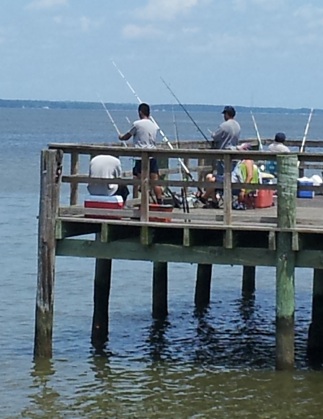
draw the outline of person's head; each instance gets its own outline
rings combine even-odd
[[[284,133],[280,132],[276,133],[275,136],[274,141],[280,143],[284,143],[286,139],[286,135]]]
[[[234,107],[230,106],[225,106],[222,112],[223,115],[225,120],[232,119],[235,117],[236,113]]]
[[[150,114],[150,109],[149,105],[145,103],[141,103],[138,108],[138,113],[140,118],[149,118]]]

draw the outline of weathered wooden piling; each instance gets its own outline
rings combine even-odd
[[[245,296],[251,296],[255,291],[255,279],[256,267],[254,266],[243,266],[242,287],[242,294]]]
[[[70,171],[71,175],[76,175],[79,171],[79,154],[75,152],[71,154],[71,163]],[[76,205],[78,200],[78,183],[71,183],[70,188],[70,205]]]
[[[109,318],[109,300],[111,284],[111,277],[112,261],[109,259],[96,259],[94,285],[94,304],[93,315],[92,330],[91,341],[93,346],[97,349],[102,349],[108,338]]]
[[[194,300],[196,308],[199,311],[205,309],[209,305],[210,301],[211,286],[212,268],[212,264],[198,264],[197,269],[197,276],[196,281],[195,296]]]
[[[308,356],[311,362],[315,363],[318,362],[322,362],[323,358],[323,269],[314,269],[313,282],[312,307],[312,315],[311,322],[309,330],[308,343]]]
[[[164,319],[168,314],[168,266],[167,262],[155,262],[153,265],[153,284],[152,307],[152,315],[154,319]]]
[[[295,301],[295,286],[294,281],[295,259],[295,255],[292,249],[292,232],[286,232],[282,231],[277,233],[276,270],[276,369],[281,370],[292,369],[294,366],[294,323]],[[297,155],[277,155],[278,172],[277,187],[278,203],[277,209],[278,227],[282,229],[291,229],[295,228],[296,222],[296,200],[298,171],[297,166]]]
[[[35,320],[34,353],[35,358],[44,358],[52,356],[53,305],[54,299],[55,259],[55,249],[56,245],[55,234],[55,227],[58,210],[59,202],[60,180],[63,154],[58,150],[44,150],[41,154],[40,183],[39,225],[38,236],[38,262],[37,285]]]

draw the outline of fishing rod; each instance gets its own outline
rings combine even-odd
[[[142,101],[124,75],[114,61],[112,59],[112,63],[120,75],[124,80],[129,88],[136,98],[140,105]],[[155,119],[151,116],[150,115],[150,119],[155,125],[159,131],[163,138],[163,142],[164,140],[172,151],[174,148],[168,139],[165,134],[161,129]],[[189,170],[184,163],[179,157],[178,160],[182,167],[186,175],[192,180],[194,180]]]
[[[175,99],[185,112],[187,115],[191,120],[197,129],[208,143],[210,142],[206,135],[204,133],[192,117],[188,111],[184,106],[179,100],[175,94],[170,87],[162,77],[161,78],[162,81],[166,87],[170,92]]]
[[[121,133],[113,118],[111,114],[102,100],[99,98],[100,101],[111,122],[116,131],[119,136]],[[121,143],[126,147],[127,147],[126,143],[124,142]]]
[[[261,150],[262,152],[263,148],[262,141],[260,135],[255,118],[253,114],[252,110],[251,111],[250,110],[251,116],[254,126],[257,136],[257,138],[259,145],[259,150]]]
[[[129,82],[119,68],[116,63],[112,60],[112,64],[113,64],[120,75],[126,83],[129,88],[136,98],[139,104],[143,103],[142,102],[142,101],[138,95]],[[173,148],[171,144],[165,134],[161,129],[158,124],[152,116],[150,116],[151,121],[153,122],[161,134],[163,138],[163,142],[164,141],[168,144],[171,149],[173,149]]]
[[[307,136],[311,120],[314,110],[314,108],[311,108],[307,123],[305,129],[303,138],[300,151],[302,153],[304,149]]]
[[[177,123],[175,115],[173,105],[172,108],[173,121],[174,127],[174,131],[176,142],[177,148],[179,148],[179,139]]]

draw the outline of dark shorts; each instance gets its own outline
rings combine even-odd
[[[155,158],[151,158],[149,161],[149,169],[150,173],[159,174],[159,171],[157,161]],[[133,168],[133,176],[139,176],[141,173],[141,160],[136,160],[135,165]]]
[[[224,174],[224,161],[218,160],[216,166],[216,174],[223,176]],[[231,171],[233,171],[235,167],[237,162],[233,161],[232,162]]]
[[[119,185],[117,191],[112,195],[116,196],[118,195],[122,197],[123,201],[126,202],[126,200],[129,194],[129,190],[127,186],[125,185]]]
[[[223,183],[224,181],[224,175],[216,175],[216,182]],[[240,190],[238,189],[232,189],[232,195],[234,196],[238,196],[240,192]],[[216,192],[220,192],[223,193],[223,189],[219,190],[216,189]]]

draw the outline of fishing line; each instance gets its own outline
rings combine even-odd
[[[118,135],[121,135],[121,133],[113,118],[111,114],[104,103],[98,95],[98,97],[102,105],[110,120],[110,121],[115,129]],[[121,143],[126,147],[127,147],[126,143],[124,142]]]
[[[160,77],[162,81],[166,87],[170,92],[175,99],[182,108],[193,123],[197,129],[201,134],[205,140],[209,143],[210,142],[206,135],[204,133],[193,118],[192,117],[188,111],[184,106],[179,100],[178,98],[170,87],[162,77]]]

